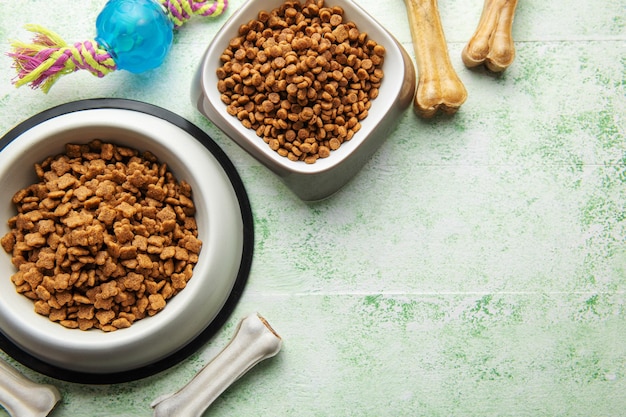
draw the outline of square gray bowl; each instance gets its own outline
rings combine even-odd
[[[290,160],[273,151],[255,131],[247,128],[234,116],[230,116],[217,88],[218,78],[216,71],[222,64],[220,58],[232,38],[237,37],[240,26],[257,18],[260,11],[269,11],[283,4],[285,0],[269,0],[262,2],[249,0],[231,16],[209,45],[196,72],[191,91],[192,104],[206,117],[246,151],[281,178],[288,187],[303,201],[318,201],[333,195],[355,175],[393,131],[399,118],[411,104],[415,93],[416,75],[412,60],[398,41],[371,16],[351,0],[327,0],[325,4],[330,7],[339,6],[344,10],[344,21],[353,21],[361,33],[366,32],[369,38],[386,48],[382,69],[384,73],[378,97],[371,101],[371,107],[366,118],[361,121],[361,129],[355,133],[351,140],[345,142],[327,158],[321,158],[312,164]]]

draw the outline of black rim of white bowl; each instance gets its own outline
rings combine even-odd
[[[10,143],[29,129],[47,120],[72,112],[96,109],[120,109],[145,113],[167,121],[190,134],[212,153],[227,175],[235,192],[239,204],[243,225],[243,251],[238,273],[231,291],[224,305],[217,315],[199,335],[191,341],[166,357],[148,365],[124,371],[111,373],[88,373],[65,369],[48,363],[26,352],[6,337],[0,328],[0,349],[17,361],[35,371],[54,378],[72,382],[91,384],[106,384],[126,382],[142,379],[166,370],[187,358],[207,343],[225,323],[232,313],[242,294],[251,268],[254,243],[253,217],[249,199],[242,181],[235,167],[223,150],[201,129],[184,118],[166,109],[140,101],[114,98],[94,98],[66,103],[43,111],[20,123],[0,138],[0,152]]]

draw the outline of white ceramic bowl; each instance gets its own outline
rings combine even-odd
[[[367,32],[368,38],[387,48],[383,67],[384,75],[378,97],[373,101],[369,114],[362,122],[362,127],[350,141],[344,143],[327,158],[318,159],[316,163],[294,162],[277,154],[252,130],[245,128],[238,119],[227,114],[225,105],[221,100],[217,85],[218,81],[216,70],[221,66],[220,57],[232,38],[236,37],[240,26],[257,17],[260,10],[270,11],[283,4],[284,0],[268,0],[261,2],[249,0],[236,11],[212,40],[197,71],[191,92],[192,101],[194,106],[239,145],[276,174],[304,201],[316,201],[329,197],[350,180],[393,131],[399,118],[407,107],[411,105],[415,93],[416,79],[414,64],[404,49],[387,30],[352,0],[326,0],[326,6],[341,6],[344,11],[344,19],[353,21],[361,32]]]
[[[8,341],[38,362],[56,369],[67,370],[69,376],[95,375],[93,382],[106,381],[108,375],[128,379],[148,373],[162,369],[166,359],[187,346],[202,334],[223,310],[228,300],[233,303],[233,288],[245,282],[249,267],[251,227],[247,198],[233,168],[224,166],[224,155],[219,153],[219,148],[210,149],[198,140],[199,130],[186,129],[185,121],[164,110],[141,103],[124,100],[105,99],[71,103],[53,111],[56,116],[39,115],[8,133],[0,144],[4,145],[0,152],[0,232],[3,236],[9,229],[6,221],[16,213],[10,199],[16,191],[37,181],[33,166],[48,156],[63,153],[65,143],[85,143],[96,138],[141,150],[149,150],[165,163],[178,179],[187,181],[192,186],[199,237],[203,244],[193,275],[186,288],[171,299],[163,310],[154,316],[137,321],[129,328],[107,333],[97,330],[68,329],[34,312],[33,302],[17,292],[9,278],[15,271],[9,255],[2,250],[0,256],[0,329]]]

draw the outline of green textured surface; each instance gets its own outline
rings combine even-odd
[[[37,374],[10,359],[12,364],[31,379],[56,385],[64,397],[51,416],[151,416],[150,401],[183,385],[228,342],[240,317],[258,310],[284,338],[283,350],[238,381],[215,402],[205,416],[626,416],[626,1],[592,2],[519,0],[514,29],[517,52],[515,63],[500,76],[464,69],[459,53],[473,32],[482,8],[481,0],[440,0],[440,12],[453,63],[470,95],[455,117],[422,121],[408,110],[397,129],[357,176],[335,196],[318,204],[303,204],[273,175],[244,152],[192,107],[187,96],[192,76],[206,46],[227,17],[190,23],[176,34],[176,44],[163,67],[146,74],[115,73],[101,79],[79,72],[59,81],[48,94],[12,86],[10,58],[0,55],[0,134],[41,110],[76,99],[96,97],[125,97],[152,103],[180,114],[207,131],[235,163],[249,194],[255,218],[255,255],[249,283],[238,307],[222,331],[195,355],[162,374],[131,383],[96,386],[68,383]],[[21,2],[19,6],[0,0],[0,50],[8,52],[9,40],[29,38],[22,25],[37,22],[62,34],[69,41],[92,37],[94,20],[105,1],[85,0],[77,4],[59,0]],[[359,4],[390,31],[414,55],[403,1],[359,0]],[[243,2],[232,0],[227,16]]]

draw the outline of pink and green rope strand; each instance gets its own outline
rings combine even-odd
[[[175,28],[179,28],[181,26],[195,15],[206,17],[219,15],[228,7],[228,0],[208,1],[184,0],[158,0],[161,4],[168,12],[170,20],[174,23]]]
[[[95,41],[90,40],[69,45],[55,33],[37,25],[27,25],[26,29],[36,34],[31,44],[17,41],[12,43],[13,52],[7,54],[14,59],[14,66],[17,71],[17,77],[14,83],[17,87],[27,84],[34,88],[40,88],[46,93],[61,75],[73,72],[81,69],[86,70],[99,77],[103,77],[116,69],[116,64],[108,52],[99,47]]]

